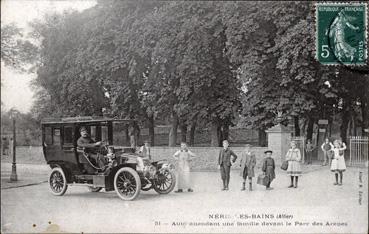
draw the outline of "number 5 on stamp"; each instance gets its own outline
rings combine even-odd
[[[367,65],[367,4],[365,3],[316,3],[316,57],[320,63],[327,65]]]

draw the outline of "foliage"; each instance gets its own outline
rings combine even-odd
[[[28,40],[25,39],[22,30],[14,24],[2,24],[1,29],[1,59],[5,66],[11,67],[19,72],[26,72],[29,64],[33,63],[37,55],[37,49],[35,45]]]
[[[337,71],[333,68],[322,66],[315,60],[315,40],[312,2],[191,2],[131,1],[99,1],[96,6],[83,12],[68,12],[48,16],[43,20],[32,24],[34,37],[40,41],[37,79],[34,84],[37,89],[37,100],[33,109],[39,116],[102,115],[103,111],[113,116],[139,119],[141,123],[153,126],[153,120],[169,120],[175,132],[178,125],[186,127],[197,122],[199,127],[229,128],[242,115],[242,124],[252,128],[265,129],[275,124],[278,112],[282,114],[282,123],[287,123],[292,117],[312,121],[322,117],[332,116],[343,100],[362,103],[366,99],[361,87],[353,84],[352,80],[336,77]]]

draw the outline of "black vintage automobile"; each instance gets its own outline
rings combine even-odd
[[[136,121],[132,120],[120,119],[115,119],[103,117],[67,117],[69,118],[51,119],[44,119],[42,122],[42,142],[45,159],[52,169],[49,178],[49,183],[51,191],[54,195],[60,196],[64,195],[69,185],[86,185],[91,192],[98,192],[103,188],[107,191],[111,191],[115,190],[119,197],[124,200],[133,200],[138,196],[141,190],[147,191],[153,189],[160,194],[166,194],[171,192],[174,188],[176,179],[173,171],[175,167],[164,160],[155,162],[145,161],[143,168],[138,168],[139,156],[135,148],[120,146],[113,144],[122,141],[128,127]],[[80,136],[80,127],[87,129],[91,138],[96,141],[102,141],[106,143],[98,148],[96,154],[98,154],[106,161],[107,165],[104,169],[98,167],[96,162],[93,161],[86,149],[77,146],[77,140]],[[107,158],[108,148],[115,150],[114,157]],[[115,134],[117,139],[113,138]]]

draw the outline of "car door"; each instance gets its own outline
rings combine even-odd
[[[46,126],[44,129],[44,139],[45,139],[43,143],[44,145],[44,151],[46,158],[47,162],[52,162],[59,161],[63,160],[63,152],[61,146],[61,127],[59,126]]]
[[[67,162],[78,165],[77,164],[76,155],[76,150],[74,142],[75,141],[74,130],[74,126],[72,125],[64,125],[62,131],[63,129],[62,136],[62,149],[64,156],[64,160]]]

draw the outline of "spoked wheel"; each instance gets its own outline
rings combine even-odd
[[[98,192],[102,190],[102,187],[88,186],[88,190],[91,192]]]
[[[49,183],[51,191],[54,195],[59,196],[63,196],[66,191],[68,187],[65,175],[62,169],[58,167],[56,167],[52,169],[52,170],[49,177]]]
[[[139,176],[137,172],[131,168],[127,167],[126,167],[119,169],[115,175],[114,180],[114,186],[115,190],[120,198],[128,201],[133,200],[139,195],[141,188],[141,181]]]
[[[154,180],[154,184],[153,186],[155,191],[160,194],[167,194],[171,192],[174,188],[175,186],[176,180],[175,176],[173,172],[169,170],[165,170],[161,172],[158,172],[157,176]]]

